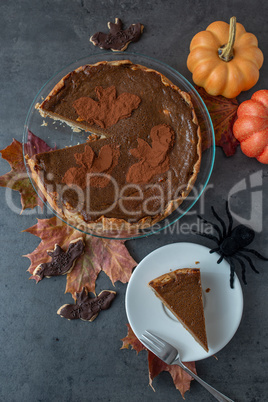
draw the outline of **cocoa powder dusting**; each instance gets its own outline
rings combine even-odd
[[[142,184],[140,183],[148,183],[154,175],[166,172],[169,168],[169,162],[168,151],[173,147],[175,135],[174,132],[170,126],[164,124],[153,127],[150,133],[151,141],[152,139],[151,145],[142,139],[138,138],[138,147],[129,151],[135,157],[140,161],[130,167],[127,174],[127,181],[130,183]]]
[[[117,123],[121,119],[130,117],[133,110],[138,108],[141,100],[137,95],[127,93],[123,93],[116,97],[116,90],[115,86],[104,88],[98,86],[94,89],[98,98],[98,101],[88,97],[82,97],[76,100],[73,105],[78,115],[78,121],[85,121],[92,125],[95,124],[102,128],[107,128]]]
[[[100,149],[98,157],[94,152],[90,146],[86,145],[83,153],[78,153],[74,155],[77,163],[81,167],[72,167],[66,171],[62,181],[68,185],[76,185],[83,189],[88,185],[95,187],[100,187],[102,188],[107,186],[109,182],[109,176],[114,167],[117,165],[120,152],[118,148],[113,148],[109,145],[105,145]]]

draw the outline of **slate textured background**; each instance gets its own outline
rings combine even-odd
[[[59,317],[56,312],[61,305],[72,301],[71,295],[64,295],[65,278],[45,280],[38,285],[28,279],[29,260],[21,256],[33,251],[40,239],[22,231],[36,223],[36,217],[43,218],[37,211],[20,214],[20,194],[13,192],[10,197],[3,187],[0,191],[1,200],[0,219],[1,255],[0,288],[1,307],[0,312],[0,401],[6,402],[65,401],[103,401],[120,402],[126,399],[130,402],[147,401],[176,401],[181,399],[168,373],[162,373],[153,382],[155,392],[149,387],[146,353],[120,349],[122,339],[127,333],[124,299],[126,285],[116,283],[115,290],[119,293],[111,309],[99,316],[95,323],[70,322]],[[2,0],[0,4],[0,83],[1,109],[0,149],[5,148],[15,138],[20,141],[27,112],[37,91],[57,71],[73,61],[88,55],[103,52],[89,43],[89,37],[98,30],[105,31],[107,22],[119,17],[127,25],[141,21],[145,27],[141,40],[129,46],[128,51],[144,54],[166,62],[191,81],[191,75],[185,66],[191,38],[215,20],[228,21],[234,14],[248,31],[256,34],[266,59],[268,40],[267,19],[268,3],[261,0],[196,1],[192,0],[147,1],[137,0],[104,1],[82,0],[8,1]],[[267,298],[268,264],[255,259],[260,276],[247,269],[248,285],[243,287],[245,305],[241,325],[231,342],[216,356],[196,363],[201,377],[236,401],[254,402],[267,400],[267,341],[268,335]],[[177,223],[172,233],[164,232],[147,238],[127,242],[127,247],[138,262],[151,251],[166,244],[184,241],[192,241],[209,246],[208,241],[182,230],[182,222],[190,226],[197,222],[197,212],[211,219],[210,205],[215,206],[220,214],[224,213],[224,200],[238,183],[245,183],[245,188],[232,195],[232,210],[239,216],[249,220],[253,211],[257,212],[257,221],[262,225],[251,247],[267,254],[268,227],[267,216],[267,167],[243,155],[238,148],[234,157],[226,158],[221,148],[217,148],[215,165],[209,187],[204,196],[195,206],[193,212]],[[198,384],[193,381],[190,392],[186,392],[186,401],[209,401],[215,400]],[[253,89],[239,96],[239,101],[249,98],[256,89],[267,89],[267,63],[265,59],[258,84]],[[108,278],[102,273],[97,282],[97,291],[113,287]],[[250,187],[250,179],[255,172],[260,181],[257,187]],[[10,170],[8,164],[1,159],[0,175]],[[201,212],[201,205],[205,200],[205,210]]]

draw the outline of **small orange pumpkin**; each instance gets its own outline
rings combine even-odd
[[[243,102],[239,105],[237,112],[238,117],[233,126],[233,133],[234,135],[240,143],[242,152],[249,157],[255,157],[260,163],[268,164],[268,90],[259,90],[252,95],[251,99]]]
[[[259,70],[263,63],[263,53],[258,47],[258,42],[256,36],[246,31],[242,24],[236,22],[236,18],[232,17],[230,21],[230,25],[221,21],[214,22],[207,27],[207,29],[196,34],[193,38],[190,45],[190,53],[187,60],[187,67],[193,73],[192,77],[195,84],[204,88],[208,94],[215,96],[221,95],[227,98],[232,98],[237,96],[242,91],[248,90],[254,86],[259,78]]]

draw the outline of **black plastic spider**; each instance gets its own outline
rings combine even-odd
[[[255,250],[246,248],[253,240],[255,236],[255,232],[252,229],[241,224],[232,229],[233,221],[228,205],[228,201],[226,201],[226,213],[229,221],[227,229],[224,222],[215,211],[213,207],[211,207],[214,217],[221,223],[222,230],[217,224],[210,222],[198,215],[198,218],[206,224],[210,224],[218,234],[218,237],[213,235],[197,232],[196,234],[207,238],[216,242],[217,246],[209,251],[210,253],[217,252],[221,255],[217,262],[219,264],[225,258],[230,265],[230,285],[233,289],[235,266],[235,261],[238,261],[242,270],[242,279],[245,285],[247,284],[245,275],[246,265],[243,259],[246,260],[254,272],[259,273],[254,266],[250,257],[243,252],[251,253],[263,260],[268,261],[268,258],[263,256]]]

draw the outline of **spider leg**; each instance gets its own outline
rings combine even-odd
[[[194,233],[201,236],[209,239],[215,241],[218,245],[219,243],[219,241],[217,237],[213,235],[203,233],[193,230]]]
[[[220,247],[216,247],[216,248],[210,250],[209,253],[211,253],[218,252],[220,249]]]
[[[222,254],[218,260],[217,259],[217,264],[220,264],[222,261],[224,257]],[[216,250],[215,249],[215,251],[216,251]]]
[[[235,265],[231,258],[226,258],[227,261],[230,265],[230,286],[233,290],[234,286],[234,279]]]
[[[230,211],[228,201],[227,199],[226,204],[226,212],[229,222],[228,230],[227,232],[227,236],[229,236],[232,230],[233,223],[233,219],[231,214]]]
[[[268,258],[267,258],[263,256],[255,250],[251,249],[243,248],[243,251],[249,252],[253,254],[259,258],[265,261],[268,261]]]
[[[209,253],[213,254],[212,253],[220,251],[220,248],[221,247],[217,247],[215,248],[210,250]],[[218,260],[217,261],[218,264],[221,263],[224,257],[224,255],[220,252],[220,256]]]
[[[219,241],[222,241],[223,240],[222,235],[222,233],[218,225],[207,220],[199,215],[196,216],[200,219],[200,220],[206,224],[210,224],[213,228],[214,229],[216,230],[219,236]]]
[[[222,235],[224,239],[226,236],[226,226],[224,222],[216,212],[214,208],[213,209],[213,205],[211,208],[212,212],[215,217],[220,223],[222,227],[222,233],[223,231]]]
[[[253,264],[253,263],[250,257],[247,256],[240,252],[239,252],[236,254],[246,259],[248,262],[250,266],[255,273],[259,273],[259,272],[255,267]]]
[[[235,259],[239,262],[239,263],[241,267],[242,271],[242,278],[243,282],[246,286],[247,283],[246,280],[246,276],[245,274],[246,270],[246,266],[243,260],[240,258],[236,256],[231,257]]]

